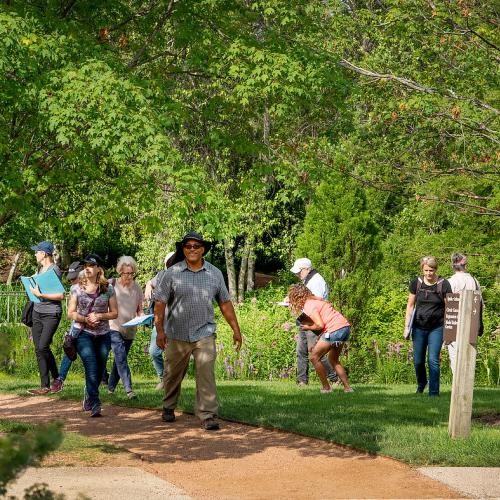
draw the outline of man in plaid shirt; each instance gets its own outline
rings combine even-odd
[[[190,356],[194,357],[196,380],[196,396],[195,413],[200,419],[205,430],[218,430],[217,414],[218,408],[214,370],[216,355],[215,335],[216,329],[213,302],[217,302],[225,319],[233,330],[233,340],[237,351],[241,348],[242,338],[236,316],[221,270],[202,259],[212,245],[198,233],[190,231],[181,241],[176,243],[176,251],[168,268],[160,273],[154,293],[155,305],[155,323],[157,331],[157,345],[165,351],[164,387],[165,391],[162,419],[166,422],[175,422],[175,407],[180,394],[181,384],[187,370]]]

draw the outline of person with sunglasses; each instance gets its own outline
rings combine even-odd
[[[109,321],[118,317],[118,306],[113,286],[105,279],[102,260],[97,254],[88,254],[83,261],[85,276],[81,283],[71,288],[67,319],[74,320],[74,327],[80,331],[76,339],[76,348],[84,367],[86,383],[83,404],[83,411],[90,411],[90,417],[101,417],[101,402],[99,396],[99,387],[111,346]]]
[[[201,420],[202,426],[205,430],[214,431],[220,429],[217,420],[218,405],[216,392],[215,373],[216,348],[215,339],[216,327],[213,302],[217,302],[225,319],[233,331],[233,340],[238,351],[241,347],[242,339],[234,308],[221,271],[203,258],[211,247],[211,243],[205,240],[199,233],[189,232],[176,245],[176,252],[169,263],[171,267],[161,272],[154,293],[155,307],[154,311],[158,347],[165,350],[164,398],[162,418],[164,422],[173,423],[176,419],[174,410],[180,394],[182,380],[186,374],[190,357],[193,354],[195,369],[196,391],[195,415]],[[164,325],[166,307],[167,308],[166,321]]]
[[[109,280],[115,291],[118,308],[118,316],[110,321],[111,348],[114,356],[113,366],[108,381],[108,393],[113,394],[121,378],[128,399],[134,399],[136,395],[132,388],[132,379],[128,361],[128,355],[137,331],[137,327],[126,327],[122,325],[137,316],[143,316],[143,291],[135,279],[137,272],[137,263],[131,256],[121,256],[118,261],[116,268],[120,278]]]

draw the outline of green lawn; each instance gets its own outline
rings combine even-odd
[[[271,428],[277,428],[352,446],[372,452],[396,458],[415,465],[496,466],[500,463],[500,429],[477,422],[473,423],[471,436],[467,439],[450,440],[447,431],[451,387],[443,387],[441,398],[434,398],[415,394],[413,385],[356,385],[354,394],[345,394],[339,389],[327,395],[319,394],[319,386],[300,388],[290,382],[252,382],[224,381],[219,383],[220,417]],[[136,379],[134,387],[139,396],[136,401],[129,401],[120,388],[113,396],[103,395],[103,402],[148,408],[161,408],[161,394],[153,388],[156,382]],[[473,417],[500,412],[500,389],[475,388]],[[3,376],[0,380],[0,391],[25,395],[25,389],[34,385],[32,381],[23,381]],[[185,380],[178,408],[189,412],[193,411],[194,385],[193,380]],[[66,399],[81,399],[82,381],[75,379],[66,384],[64,391],[51,397]]]

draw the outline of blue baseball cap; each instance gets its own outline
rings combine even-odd
[[[31,250],[36,251],[42,251],[46,253],[47,255],[52,256],[54,251],[54,246],[51,242],[47,241],[43,241],[36,245],[31,247]]]

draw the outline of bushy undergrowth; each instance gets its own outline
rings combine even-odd
[[[239,354],[234,351],[231,330],[218,312],[217,317],[218,328],[216,373],[218,379],[269,380],[294,379],[296,371],[295,338],[298,332],[294,319],[287,308],[274,304],[286,295],[286,286],[271,286],[259,291],[236,308],[244,340],[243,347]],[[362,321],[353,329],[351,341],[342,358],[353,383],[413,383],[415,378],[412,360],[412,342],[402,340],[403,323],[407,292],[402,289],[395,290],[370,300]],[[22,377],[31,377],[38,372],[33,343],[27,328],[18,324],[0,324],[0,333],[3,338],[8,338],[12,347],[10,356],[2,365],[2,369]],[[479,339],[476,370],[476,385],[500,386],[500,339],[495,330],[494,308],[490,308],[485,315],[485,335]],[[151,331],[147,328],[140,328],[129,355],[129,364],[133,374],[155,377],[155,373],[148,352]],[[70,323],[63,319],[53,341],[53,350],[59,363],[62,356],[62,338]],[[451,383],[451,374],[447,350],[443,347],[441,369],[443,383]],[[71,369],[71,373],[84,373],[79,359]],[[311,366],[311,374],[315,374]]]

